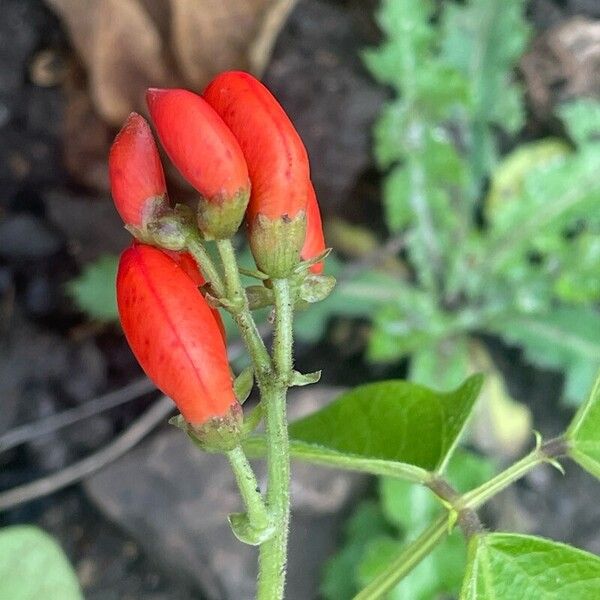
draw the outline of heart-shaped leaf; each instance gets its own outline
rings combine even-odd
[[[403,463],[431,471],[441,471],[452,453],[466,424],[482,384],[482,376],[475,375],[464,382],[457,390],[447,393],[440,393],[409,382],[396,380],[380,382],[364,385],[346,393],[321,410],[291,424],[289,429],[291,439],[295,442],[317,447],[331,453],[366,459]]]
[[[597,600],[600,596],[600,558],[571,546],[532,536],[502,533],[474,536],[469,545],[468,564],[459,600],[514,600],[518,598],[541,600]]]
[[[596,477],[600,479],[600,376],[599,376],[586,403],[580,408],[566,434],[569,445],[568,453],[579,465]]]
[[[41,598],[48,600],[83,600],[76,576],[61,549],[53,539],[41,530],[30,526],[12,526],[0,530],[0,597],[12,600],[27,600]]]

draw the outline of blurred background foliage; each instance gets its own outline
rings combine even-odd
[[[568,2],[527,2],[523,0],[386,0],[318,4],[359,5],[363,15],[376,6],[379,44],[363,49],[360,59],[385,100],[373,129],[371,153],[377,166],[376,207],[352,187],[339,185],[338,199],[328,196],[341,173],[353,182],[364,166],[357,157],[361,148],[346,137],[355,122],[380,105],[365,93],[360,111],[331,103],[347,122],[323,143],[315,166],[332,254],[326,271],[339,279],[332,296],[297,317],[297,337],[308,350],[325,340],[338,349],[359,347],[374,377],[388,368],[437,389],[451,389],[473,371],[486,371],[487,379],[469,442],[496,458],[515,455],[526,442],[531,419],[528,407],[510,397],[510,372],[497,369],[490,350],[497,341],[521,350],[529,363],[564,374],[563,403],[572,405],[585,397],[600,360],[600,105],[598,21],[577,16],[535,36],[525,12]],[[260,75],[269,63],[272,47],[296,2],[285,0],[45,0],[58,15],[78,58],[74,63],[56,63],[56,54],[38,53],[27,76],[44,91],[60,82],[65,104],[63,159],[69,178],[87,190],[107,191],[106,152],[115,129],[130,110],[143,110],[143,92],[148,85],[176,85],[199,89],[219,70],[244,67]],[[322,592],[326,598],[342,598],[369,580],[399,546],[420,530],[436,507],[424,491],[381,480],[377,497],[359,506],[347,526],[343,549],[327,568]],[[63,269],[53,282],[81,268],[81,274],[63,286],[90,323],[81,323],[61,306],[69,337],[90,336],[115,322],[114,278],[118,256],[105,252],[106,229],[89,230],[92,202],[63,201],[50,194],[43,199],[53,222],[65,227],[76,268]],[[324,45],[316,69],[331,77],[309,87],[295,58],[273,70],[302,129],[301,105],[327,123],[316,96],[346,75]],[[391,597],[434,598],[454,591],[463,551],[459,537],[452,538]],[[457,487],[474,485],[495,467],[488,459],[466,454],[455,457],[450,475]],[[311,29],[299,20],[292,22],[298,38],[308,40],[296,52],[308,54]],[[123,357],[110,342],[111,369],[122,375],[109,383],[128,380],[114,364]],[[190,196],[175,173],[170,172],[171,190]],[[304,2],[307,17],[319,23],[322,14]],[[106,388],[106,377],[99,384],[84,399]],[[337,139],[349,147],[340,161]],[[111,242],[110,252],[123,245],[125,236]],[[341,95],[352,96],[353,88],[342,88]],[[59,175],[46,176],[53,186]],[[307,139],[316,135],[306,126]]]

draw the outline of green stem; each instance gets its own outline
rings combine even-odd
[[[405,547],[392,563],[368,585],[354,597],[354,600],[374,600],[382,598],[389,591],[416,566],[445,538],[449,530],[447,512],[432,523],[422,534]]]
[[[308,443],[291,439],[289,445],[291,458],[320,466],[367,473],[379,476],[393,477],[415,483],[426,484],[431,478],[431,473],[417,466],[405,463],[388,460],[365,458],[358,456],[344,454]],[[251,435],[243,441],[244,450],[253,458],[261,458],[265,456],[267,445],[265,436],[259,435]]]
[[[259,530],[267,528],[269,524],[269,515],[262,496],[253,470],[242,448],[239,446],[226,453],[230,463],[245,506],[249,522],[254,529]]]
[[[540,434],[536,434],[537,438],[536,448],[523,458],[487,482],[462,496],[456,508],[461,509],[475,509],[482,505],[501,491],[522,477],[536,466],[543,463],[549,463],[560,471],[564,472],[561,465],[557,459],[564,456],[568,453],[568,442],[563,436],[554,438],[542,443]]]
[[[268,480],[267,503],[276,527],[274,535],[260,546],[257,600],[281,600],[284,594],[287,556],[287,546],[290,512],[290,469],[289,446],[286,411],[286,396],[289,379],[293,368],[292,349],[293,333],[292,329],[293,303],[290,293],[289,282],[285,280],[273,280],[273,286],[275,302],[275,329],[273,347],[273,358],[275,377],[263,391],[263,400],[266,410],[267,459]]]
[[[226,296],[232,305],[228,308],[236,322],[254,365],[256,378],[261,390],[269,380],[272,370],[270,357],[249,308],[246,295],[241,282],[234,249],[231,240],[217,240],[217,247],[224,267]]]
[[[211,285],[215,296],[222,297],[225,295],[225,289],[220,274],[214,265],[203,244],[197,235],[192,235],[189,239],[187,245],[188,252],[192,255],[199,266],[205,278]]]

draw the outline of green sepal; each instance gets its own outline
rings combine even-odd
[[[247,188],[242,188],[232,196],[225,197],[221,195],[209,198],[201,197],[198,203],[197,216],[198,227],[206,240],[228,239],[234,236],[241,224],[249,201],[249,192]]]
[[[314,257],[301,262],[295,267],[294,272],[297,273],[301,273],[307,271],[310,267],[323,261],[327,258],[332,251],[332,248],[327,248],[321,252],[321,253]]]
[[[229,412],[222,416],[214,417],[199,425],[193,425],[187,422],[181,414],[169,419],[169,424],[184,430],[196,446],[209,453],[220,453],[227,452],[239,446],[242,438],[243,424],[243,413],[239,402],[234,402],[231,406]]]
[[[254,383],[254,370],[252,366],[248,366],[234,379],[234,392],[239,403],[242,404],[247,400],[252,390]]]
[[[243,543],[254,546],[258,546],[271,538],[275,530],[274,524],[270,522],[260,528],[253,525],[248,517],[247,513],[229,513],[228,519],[231,529],[236,538]]]
[[[273,291],[262,285],[253,285],[245,288],[246,295],[248,300],[249,307],[251,310],[255,310],[274,305]]]
[[[308,303],[314,303],[319,302],[328,297],[335,287],[336,280],[333,276],[309,274],[300,285],[299,294],[300,299]]]
[[[259,212],[250,226],[250,247],[256,263],[260,271],[268,275],[272,278],[287,278],[300,262],[300,252],[304,242],[306,231],[306,216],[304,211],[300,211],[292,220],[287,216],[271,220]]]
[[[290,378],[289,383],[289,387],[296,386],[304,386],[316,383],[320,380],[322,371],[321,370],[310,373],[304,374],[297,371],[293,371]]]

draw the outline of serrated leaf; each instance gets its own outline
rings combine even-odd
[[[533,362],[541,366],[562,370],[565,374],[565,399],[574,404],[579,404],[591,387],[600,364],[600,314],[592,308],[562,307],[546,313],[523,316],[517,315],[491,325],[490,329],[511,343],[522,346],[527,357]]]
[[[80,276],[66,284],[67,291],[74,299],[80,309],[87,314],[90,318],[108,322],[118,320],[115,285],[119,257],[114,255],[106,255],[86,266]]]
[[[569,442],[569,455],[579,464],[600,480],[600,373],[586,402],[582,405],[566,433],[566,437]]]
[[[474,536],[470,541],[468,564],[461,593],[460,600],[514,600],[518,598],[531,598],[537,600],[596,600],[600,595],[600,558],[594,555],[575,548],[538,537],[503,533]]]
[[[600,213],[600,181],[597,174],[600,169],[600,147],[590,146],[566,157],[561,161],[533,171],[525,179],[521,196],[517,201],[505,204],[494,213],[489,233],[488,250],[491,267],[495,270],[505,270],[525,261],[528,253],[535,251],[544,253],[553,247],[560,247],[564,242],[565,233],[573,230],[579,221],[597,220]]]
[[[437,393],[421,386],[402,381],[387,381],[364,385],[344,394],[326,407],[315,413],[290,424],[289,431],[292,440],[317,447],[327,452],[370,459],[398,462],[433,471],[443,470],[455,447],[468,419],[482,384],[481,376],[473,376],[455,391],[448,393]]]
[[[513,70],[524,50],[529,34],[529,30],[524,16],[525,0],[488,0],[482,1],[470,0],[465,5],[452,3],[446,6],[442,18],[442,55],[447,62],[462,72],[471,85],[472,106],[464,118],[467,130],[466,135],[469,140],[472,177],[476,191],[487,172],[491,169],[496,159],[497,153],[490,128],[492,124],[514,133],[522,126],[524,115],[521,89],[514,82]]]
[[[83,600],[76,576],[63,551],[53,539],[40,529],[30,526],[12,526],[0,530],[0,598],[15,600],[31,600],[41,598],[45,600]]]

